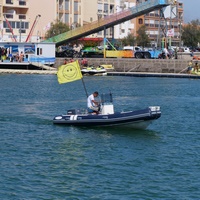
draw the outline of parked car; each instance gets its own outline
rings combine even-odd
[[[190,49],[187,47],[183,47],[184,52],[189,53],[190,53]]]
[[[60,52],[56,52],[56,57],[66,57],[77,58],[82,56],[81,52],[78,52],[72,49],[71,50],[67,50]]]

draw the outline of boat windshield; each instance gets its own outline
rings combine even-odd
[[[101,100],[102,104],[109,104],[113,102],[112,95],[112,93],[108,93],[104,94],[101,94]]]

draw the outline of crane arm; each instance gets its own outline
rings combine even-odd
[[[15,37],[14,36],[13,30],[10,24],[5,15],[4,16],[4,17],[9,28],[12,34],[13,38],[15,41],[16,42],[17,42]]]
[[[25,42],[29,42],[28,41],[32,35],[33,33],[33,31],[38,21],[41,16],[42,15],[37,15],[32,26],[30,31],[27,37]]]

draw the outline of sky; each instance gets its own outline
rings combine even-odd
[[[199,13],[200,7],[200,0],[179,0],[179,2],[183,2],[184,4],[184,22],[187,23],[192,21],[193,20],[199,19],[200,21],[200,11]]]

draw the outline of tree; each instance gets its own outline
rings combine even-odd
[[[145,25],[143,25],[138,29],[137,34],[136,40],[138,45],[143,47],[147,46],[150,42],[150,40],[146,32],[146,28]]]
[[[125,47],[127,45],[134,46],[136,41],[134,35],[130,34],[128,34],[128,36],[123,38],[122,40],[121,38],[121,42]]]
[[[60,34],[66,32],[70,30],[69,26],[66,24],[58,20],[57,20],[53,23],[52,21],[50,28],[46,33],[45,36],[47,39]]]
[[[197,47],[198,43],[200,40],[200,22],[197,18],[197,20],[193,20],[187,25],[183,26],[183,32],[181,38],[185,46],[193,47],[193,48]]]

